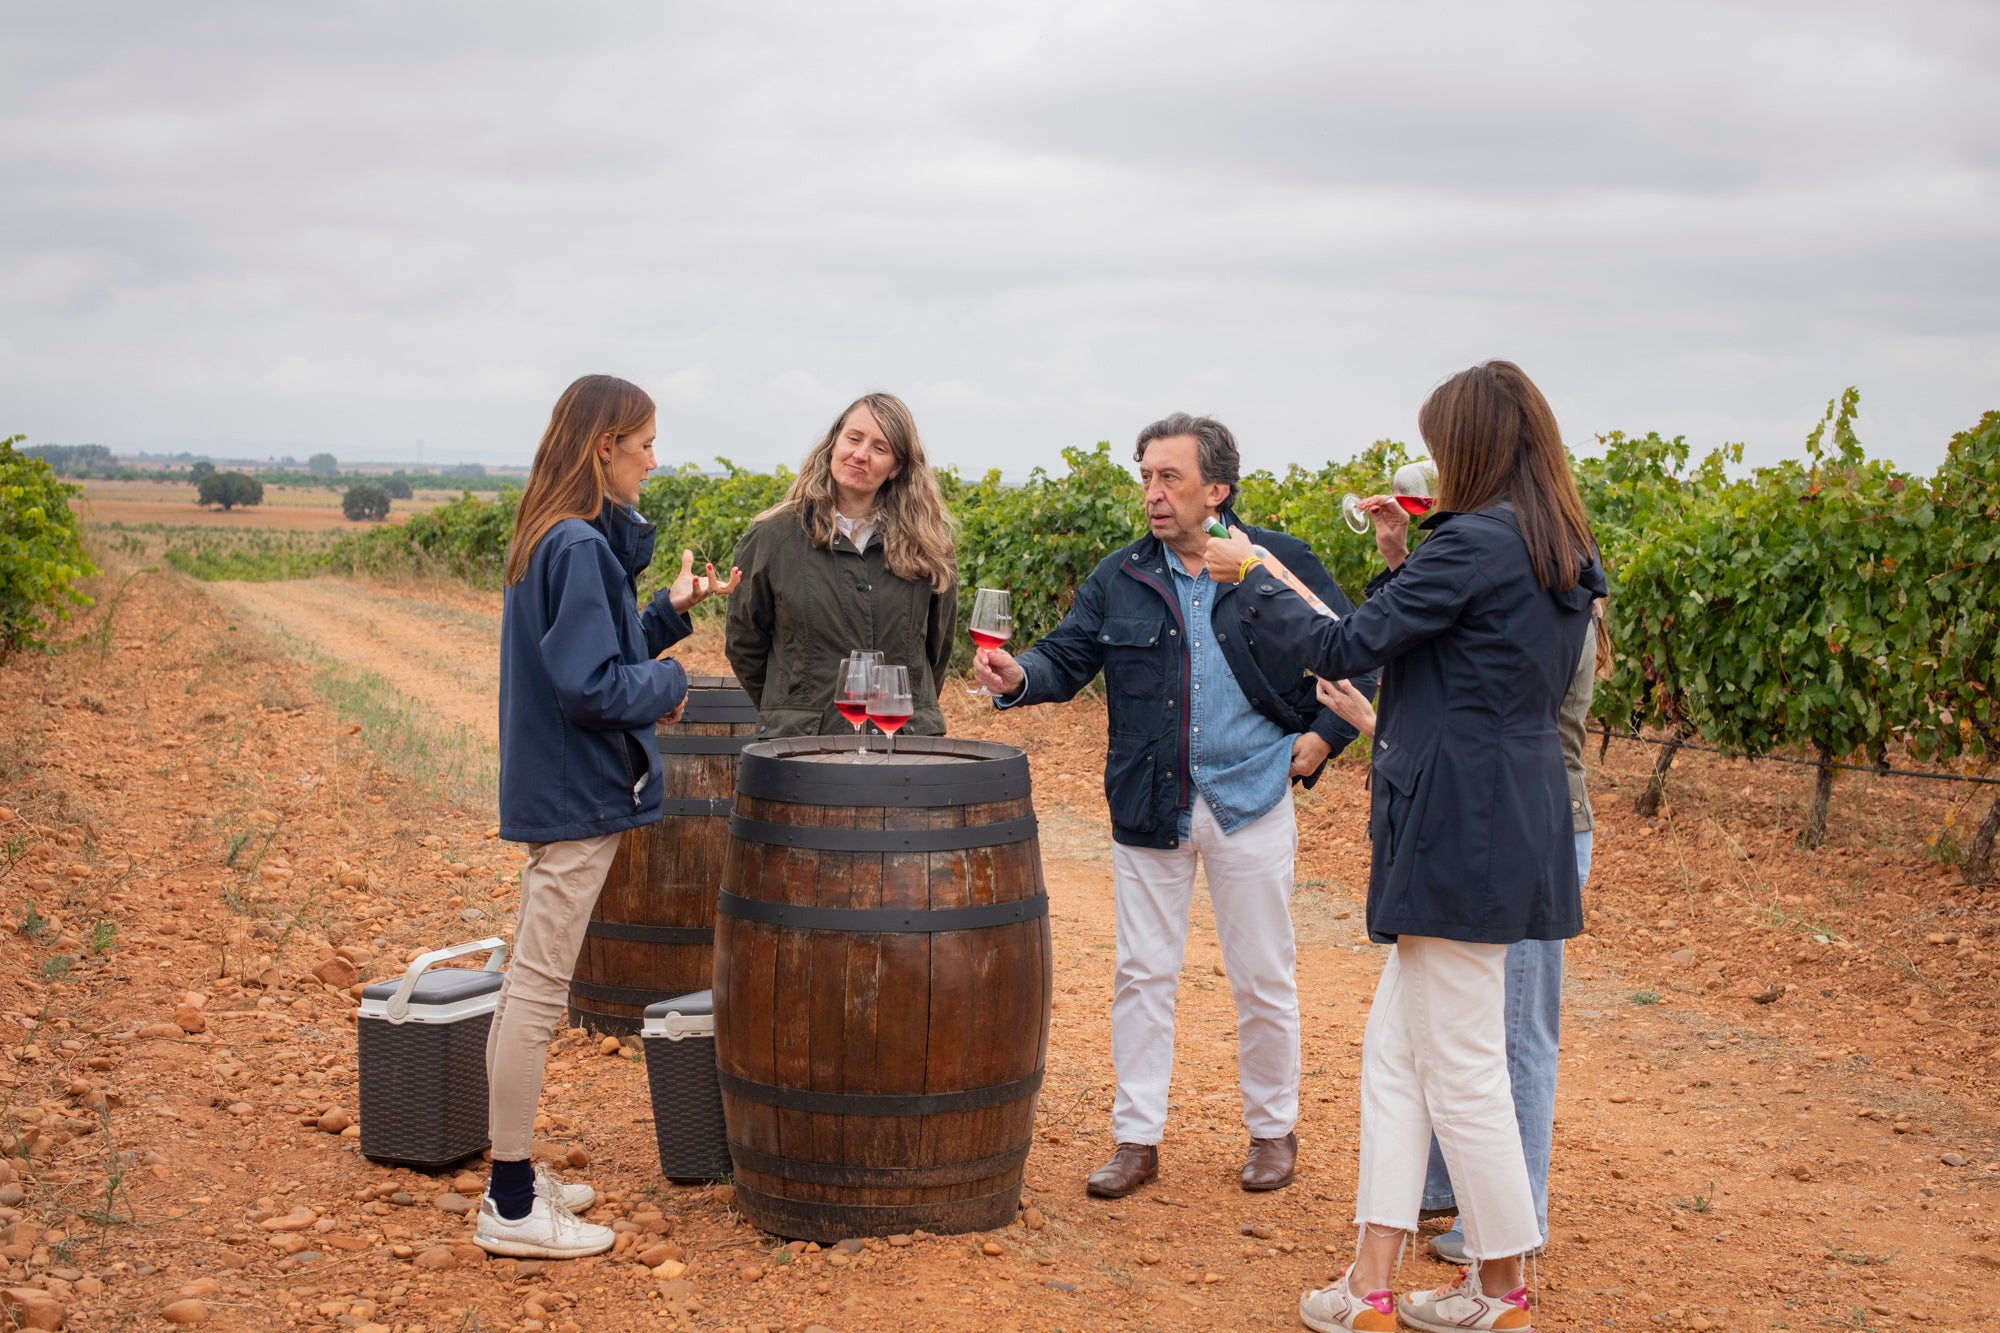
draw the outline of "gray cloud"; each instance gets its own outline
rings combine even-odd
[[[2000,266],[1994,263],[2000,184],[2000,20],[1984,5],[1142,4],[587,5],[11,6],[1,59],[0,168],[16,187],[0,217],[0,427],[51,440],[288,442],[358,456],[525,458],[561,385],[588,369],[627,374],[656,392],[670,455],[791,460],[854,392],[884,386],[909,397],[940,460],[1019,473],[1177,407],[1213,411],[1236,425],[1253,464],[1314,463],[1382,436],[1413,437],[1415,406],[1438,377],[1487,355],[1518,358],[1548,390],[1573,443],[1614,428],[1746,441],[1760,460],[1793,452],[1829,395],[1859,382],[1870,448],[1913,468],[1934,467],[1949,434],[2000,403]]]

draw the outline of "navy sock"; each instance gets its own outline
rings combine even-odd
[[[487,1191],[501,1217],[507,1220],[518,1220],[529,1215],[534,1199],[535,1181],[531,1161],[526,1159],[513,1161],[497,1159],[493,1161]]]

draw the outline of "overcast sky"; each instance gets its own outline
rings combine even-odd
[[[910,401],[934,461],[1019,475],[1071,444],[1128,440],[1167,410],[1212,412],[1235,428],[1250,467],[1343,458],[1379,436],[1416,441],[1415,408],[1440,377],[1488,356],[1517,359],[1548,393],[1573,446],[1611,428],[1743,441],[1756,462],[1794,454],[1831,395],[1858,383],[1869,450],[1920,471],[2000,396],[2000,9],[1991,3],[1628,4],[994,3],[508,4],[0,3],[0,430],[47,442],[387,459],[526,461],[564,384],[593,370],[634,378],[660,402],[661,460],[794,462],[858,392],[882,387]]]

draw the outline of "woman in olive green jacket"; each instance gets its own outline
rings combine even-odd
[[[806,459],[783,501],[757,517],[736,548],[733,563],[742,570],[742,583],[729,605],[725,649],[734,673],[758,707],[760,737],[850,732],[833,705],[840,664],[855,649],[879,649],[886,664],[907,666],[915,705],[906,733],[939,736],[946,728],[937,700],[939,682],[952,655],[957,609],[957,580],[950,521],[908,407],[893,395],[874,393],[849,405]]]

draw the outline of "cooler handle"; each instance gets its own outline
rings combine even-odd
[[[407,1019],[410,995],[421,974],[432,966],[471,954],[490,951],[490,956],[483,970],[493,972],[501,971],[507,949],[506,942],[497,936],[483,939],[424,953],[411,962],[396,990],[385,1006],[385,1015],[391,1023],[401,1023]]]

